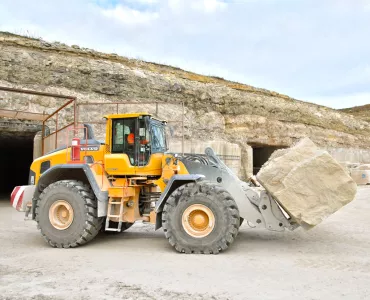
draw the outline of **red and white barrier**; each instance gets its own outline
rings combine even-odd
[[[11,194],[11,201],[10,201],[12,206],[19,211],[22,211],[22,205],[23,201],[24,191],[27,186],[16,186]]]

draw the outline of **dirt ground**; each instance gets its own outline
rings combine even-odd
[[[264,300],[273,299],[370,299],[370,188],[360,188],[357,199],[314,229],[307,232],[299,229],[294,232],[277,233],[253,229],[243,224],[237,240],[227,252],[216,256],[178,254],[169,245],[162,231],[155,232],[150,225],[137,224],[128,231],[118,235],[101,235],[88,245],[74,249],[52,249],[44,242],[33,221],[23,221],[23,214],[15,211],[6,199],[0,202],[0,299],[260,299]]]

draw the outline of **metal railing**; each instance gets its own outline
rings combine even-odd
[[[106,122],[99,121],[83,120],[79,120],[81,107],[88,106],[104,105],[105,106],[114,106],[114,109],[109,112],[112,114],[120,112],[120,107],[126,105],[153,105],[155,108],[155,117],[160,117],[160,105],[175,105],[181,107],[181,120],[165,120],[169,123],[174,123],[181,124],[182,153],[184,153],[184,126],[185,106],[183,101],[178,104],[154,101],[147,102],[142,102],[138,101],[134,102],[130,101],[112,102],[97,102],[77,103],[77,98],[73,96],[65,95],[15,88],[0,86],[0,91],[46,97],[50,97],[64,100],[66,102],[53,112],[50,114],[33,112],[27,111],[4,109],[0,109],[0,117],[14,118],[37,121],[42,121],[42,155],[49,151],[57,149],[60,145],[59,141],[61,136],[71,128],[76,128],[81,124],[87,123],[92,124],[103,124]],[[71,119],[74,120],[61,127],[60,123],[60,113],[65,109],[73,104],[73,115]],[[47,132],[47,123],[54,120],[55,131]]]
[[[50,140],[54,134],[55,136],[55,142],[54,147],[57,148],[58,146],[58,133],[72,125],[75,127],[77,123],[76,122],[76,117],[75,113],[76,109],[76,97],[58,94],[30,90],[15,88],[6,87],[0,86],[0,91],[15,93],[25,94],[37,96],[50,97],[60,99],[67,101],[67,103],[65,103],[52,113],[50,114],[41,113],[37,113],[29,111],[25,111],[4,109],[0,109],[0,117],[16,118],[29,120],[42,121],[42,155],[46,154],[45,153],[45,141]],[[72,123],[62,127],[63,128],[58,128],[59,124],[58,123],[59,111],[72,104],[74,108],[74,115]],[[56,120],[55,121],[55,131],[50,133],[46,137],[46,123],[55,116]],[[15,114],[11,114],[12,111]],[[34,117],[37,116],[37,118]]]

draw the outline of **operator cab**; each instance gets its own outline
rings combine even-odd
[[[121,114],[109,115],[104,118],[111,122],[111,135],[107,135],[107,139],[110,139],[109,144],[107,140],[107,145],[111,145],[110,150],[111,154],[126,154],[128,157],[130,165],[138,167],[146,166],[149,162],[152,154],[159,153],[163,153],[167,151],[166,131],[165,133],[166,122],[153,118],[152,115],[145,113],[137,113],[133,114]]]

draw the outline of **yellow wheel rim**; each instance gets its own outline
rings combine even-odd
[[[68,228],[72,224],[74,215],[73,209],[72,207],[67,201],[63,200],[59,200],[55,202],[54,202],[50,208],[49,211],[49,220],[53,227],[59,230],[64,230]]]
[[[184,212],[182,218],[182,225],[187,234],[193,237],[198,238],[202,238],[208,236],[213,230],[215,226],[215,218],[213,213],[211,209],[204,205],[200,204],[195,204],[188,207]]]

